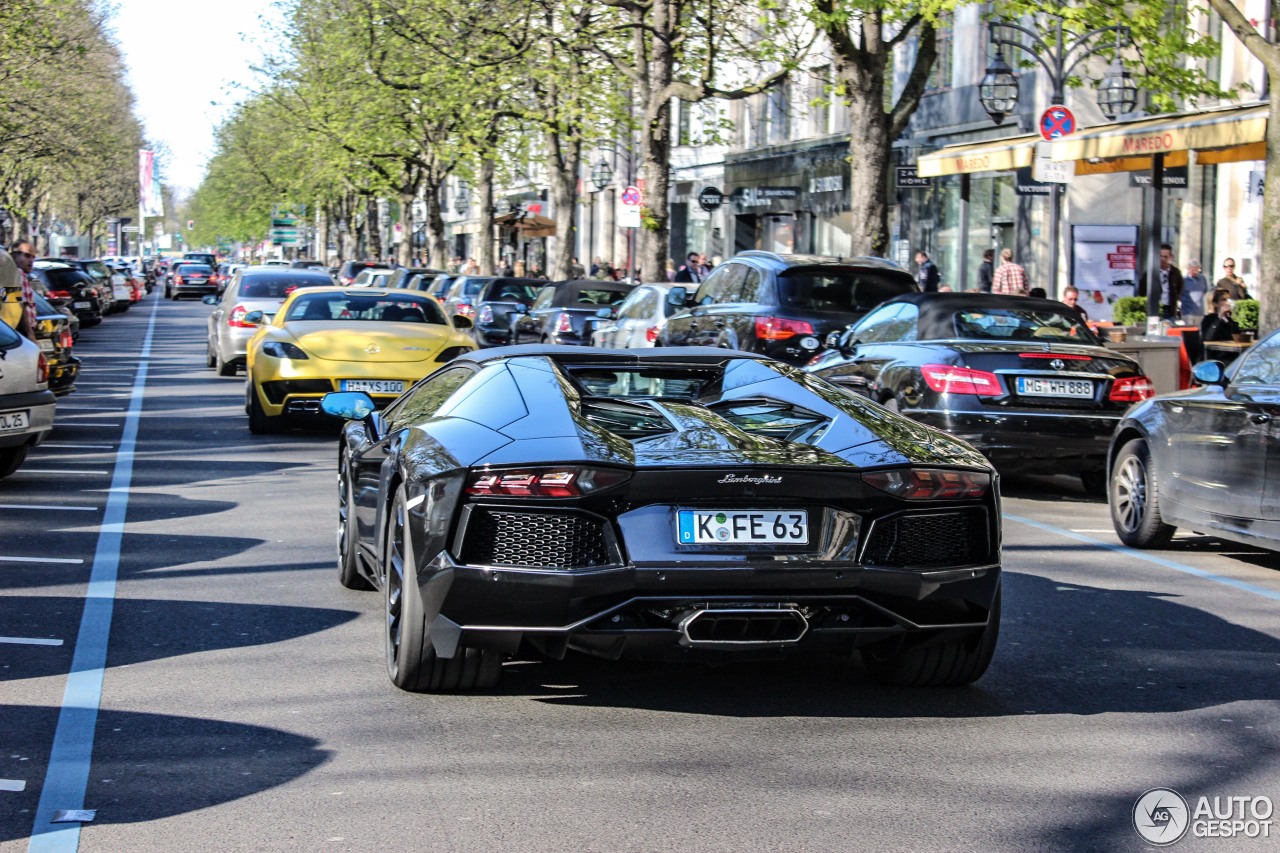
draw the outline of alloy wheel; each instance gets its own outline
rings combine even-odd
[[[1132,532],[1137,530],[1143,522],[1147,507],[1147,473],[1144,463],[1135,455],[1129,455],[1121,464],[1115,475],[1113,487],[1113,497],[1116,519],[1126,531]]]
[[[383,580],[386,591],[386,610],[387,650],[389,666],[394,670],[398,662],[403,630],[403,612],[404,570],[405,564],[403,547],[404,535],[404,513],[403,502],[397,499],[393,505],[387,539],[387,548]]]

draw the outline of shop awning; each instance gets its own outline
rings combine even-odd
[[[1032,165],[1035,143],[1043,140],[1036,134],[1032,134],[961,145],[950,146],[918,157],[917,174],[921,177],[934,177],[959,174],[1012,170]]]
[[[1048,158],[1057,161],[1132,161],[1135,165],[1118,171],[1137,170],[1144,161],[1149,169],[1152,154],[1174,155],[1191,151],[1198,152],[1197,163],[1218,163],[1254,159],[1264,146],[1269,107],[1264,104],[1204,112],[1179,114],[1099,126],[1081,131],[1049,145]]]
[[[500,226],[512,228],[520,232],[521,236],[528,238],[555,236],[556,232],[556,224],[554,220],[539,214],[518,211],[495,216],[494,222]]]

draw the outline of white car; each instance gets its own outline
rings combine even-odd
[[[0,322],[0,479],[16,471],[25,459],[29,448],[41,442],[53,427],[56,397],[48,388],[48,362],[40,347]]]
[[[677,310],[666,301],[667,294],[673,285],[666,282],[639,284],[615,310],[602,307],[597,314],[596,324],[591,336],[591,345],[598,347],[621,349],[653,347],[667,318]]]
[[[360,272],[350,284],[354,287],[386,287],[394,270],[384,269],[365,269]]]

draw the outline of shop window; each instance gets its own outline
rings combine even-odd
[[[678,111],[677,132],[677,139],[676,144],[680,146],[687,146],[692,144],[691,123],[691,112],[690,105],[682,100],[675,100]]]
[[[937,57],[935,61],[926,86],[926,90],[935,91],[950,88],[953,74],[954,51],[953,26],[952,17],[948,16],[940,17],[936,24],[936,37]]]
[[[767,144],[779,144],[787,141],[790,136],[790,109],[788,93],[788,86],[785,81],[768,89],[766,94],[768,134]]]

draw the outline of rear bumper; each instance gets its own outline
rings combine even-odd
[[[1055,413],[1034,413],[1017,411],[983,412],[928,409],[903,409],[902,414],[918,421],[945,431],[972,444],[1002,470],[1013,470],[1031,463],[1052,462],[1056,469],[1046,473],[1076,473],[1096,470],[1105,464],[1111,436],[1123,417],[1122,411],[1112,414],[1067,412]]]
[[[217,293],[217,286],[211,283],[207,284],[197,284],[193,285],[184,283],[180,285],[175,284],[170,287],[171,293],[182,295],[208,295]]]
[[[9,447],[38,444],[53,427],[54,422],[56,399],[52,391],[47,390],[35,392],[0,396],[0,412],[11,412],[25,409],[30,412],[29,426],[25,430],[0,433],[0,447]]]
[[[80,358],[70,357],[63,361],[50,364],[49,390],[59,396],[72,392],[81,364]]]

